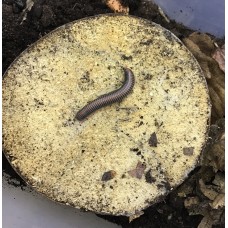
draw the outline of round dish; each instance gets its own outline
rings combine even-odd
[[[38,41],[27,49],[14,61],[5,74],[3,82],[3,145],[4,151],[11,164],[23,178],[39,192],[56,201],[99,213],[131,216],[140,214],[143,209],[160,200],[185,179],[190,171],[194,168],[207,138],[208,124],[210,117],[210,102],[206,82],[197,61],[181,42],[172,33],[158,25],[143,19],[131,16],[111,14],[112,15],[101,15],[72,22],[55,30]],[[124,100],[98,110],[83,121],[78,121],[75,117],[77,112],[89,102],[120,87],[124,80],[123,67],[131,69],[135,77],[135,84],[131,93],[126,96]]]

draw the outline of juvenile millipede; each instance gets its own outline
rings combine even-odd
[[[79,121],[84,119],[92,113],[97,110],[103,107],[122,100],[125,97],[132,91],[135,81],[134,75],[132,71],[128,68],[123,68],[124,72],[124,75],[125,79],[123,85],[118,89],[106,94],[100,96],[96,99],[86,105],[80,110],[78,111],[76,115],[76,119],[79,120]]]

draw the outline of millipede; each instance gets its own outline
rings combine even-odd
[[[124,81],[121,87],[118,89],[106,94],[104,94],[100,96],[86,105],[81,109],[78,111],[75,117],[76,119],[80,121],[84,119],[90,115],[92,113],[101,108],[109,105],[113,103],[118,102],[125,98],[133,89],[135,82],[135,78],[133,72],[128,68],[123,68],[124,74]]]

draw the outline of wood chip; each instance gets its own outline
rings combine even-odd
[[[158,144],[156,133],[154,133],[156,132],[152,133],[150,138],[149,141],[149,145],[152,147],[157,147],[157,142]]]
[[[145,168],[146,170],[146,165],[139,161],[135,169],[128,171],[128,174],[133,177],[140,179],[141,179],[144,173]]]
[[[186,147],[184,148],[183,149],[183,154],[188,156],[192,156],[194,151],[194,147]]]
[[[127,7],[123,6],[119,0],[108,0],[106,3],[109,8],[115,12],[121,13],[125,13],[128,14],[129,12],[129,7]]]
[[[108,181],[114,178],[116,174],[117,173],[113,170],[112,170],[105,172],[103,175],[101,180],[104,181]]]

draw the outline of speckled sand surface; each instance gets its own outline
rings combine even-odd
[[[181,183],[190,171],[194,168],[207,137],[208,122],[210,114],[210,104],[205,81],[198,64],[186,48],[172,35],[160,26],[138,18],[120,15],[105,15],[73,22],[54,31],[27,49],[11,66],[6,73],[3,82],[3,146],[5,154],[22,177],[38,191],[52,199],[76,207],[103,213],[132,216],[158,200],[174,187]],[[101,109],[82,122],[75,120],[75,113],[90,101],[121,86],[123,79],[123,66],[130,68],[134,73],[136,82],[132,93],[123,101]]]

